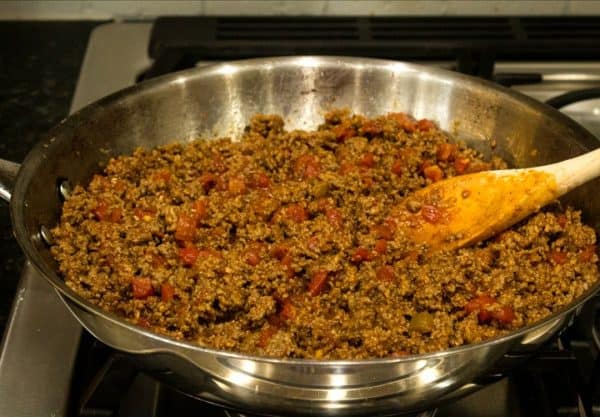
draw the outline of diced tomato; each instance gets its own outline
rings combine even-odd
[[[402,129],[409,133],[413,132],[416,128],[416,124],[413,118],[408,115],[404,113],[391,113],[386,116],[390,119],[395,120]]]
[[[562,214],[561,213],[558,217],[557,215],[557,221],[560,227],[564,229],[567,223],[567,219],[566,215]]]
[[[152,283],[150,278],[134,277],[131,281],[132,289],[133,293],[133,297],[137,299],[145,299],[150,296],[154,294]]]
[[[279,313],[279,315],[283,321],[285,321],[292,320],[295,316],[295,310],[294,306],[289,298],[284,300],[281,303],[281,309]]]
[[[320,173],[321,169],[321,165],[317,157],[313,155],[306,154],[299,156],[294,165],[294,174],[298,177],[303,179],[307,179],[316,178]]]
[[[478,313],[477,315],[478,319],[479,324],[489,323],[493,317],[493,313],[488,310],[485,308],[481,308]]]
[[[195,227],[196,225],[197,227],[201,220],[205,218],[207,213],[208,204],[207,200],[201,199],[202,200],[197,200],[193,203],[192,208],[192,216],[195,222]]]
[[[438,223],[442,217],[442,211],[438,207],[431,205],[423,205],[421,209],[421,215],[423,219],[429,223],[434,224]]]
[[[271,183],[271,181],[269,177],[263,172],[260,172],[253,174],[250,178],[249,186],[254,189],[261,188],[266,188],[270,187]]]
[[[379,135],[383,132],[383,128],[380,122],[375,120],[367,120],[362,126],[360,130],[365,135],[369,137],[373,137]]]
[[[195,237],[196,233],[196,227],[197,223],[195,218],[192,216],[184,214],[181,214],[177,221],[176,228],[174,236],[176,240],[181,241],[193,241]]]
[[[350,173],[355,170],[356,170],[356,166],[348,162],[345,162],[341,164],[339,170],[340,174],[345,175],[349,174]]]
[[[160,169],[162,170],[158,170],[152,175],[153,180],[158,181],[169,182],[171,179],[171,173],[166,169]]]
[[[211,173],[205,173],[200,176],[199,180],[205,192],[206,193],[207,193],[217,185],[217,180],[218,180],[217,176]]]
[[[515,319],[515,315],[514,311],[511,307],[507,306],[503,306],[498,309],[492,312],[492,318],[496,320],[502,324],[510,324]]]
[[[447,162],[455,159],[458,148],[456,144],[447,143],[443,143],[438,145],[436,156],[439,161]]]
[[[392,240],[394,236],[395,228],[390,226],[389,224],[382,224],[371,227],[371,232],[374,233],[377,238],[388,240]]]
[[[353,254],[352,253],[351,261],[355,263],[360,263],[366,261],[370,261],[373,259],[373,255],[370,251],[363,247],[360,247],[355,250]]]
[[[457,174],[464,174],[467,170],[470,164],[470,159],[468,158],[460,157],[454,160],[454,167]]]
[[[492,297],[486,294],[481,294],[470,301],[466,304],[464,308],[465,312],[470,313],[477,311],[478,313],[477,315],[479,323],[483,324],[490,322],[493,317],[493,313],[489,310],[489,306],[496,303],[496,300]]]
[[[487,294],[482,294],[475,297],[470,301],[466,304],[464,308],[467,313],[470,313],[474,311],[477,311],[489,305],[497,303],[495,299]]]
[[[348,139],[357,135],[355,128],[349,127],[342,125],[337,125],[331,129],[336,138],[337,142],[342,143],[346,141]]]
[[[433,165],[434,165],[433,161],[426,159],[427,160],[423,160],[419,165],[419,167],[418,171],[422,174],[424,174],[425,169]]]
[[[358,162],[358,165],[363,167],[366,168],[371,168],[375,166],[375,158],[373,154],[369,152],[362,155]]]
[[[308,220],[308,213],[304,207],[299,204],[289,204],[285,209],[285,217],[292,220],[297,223],[300,223],[304,221]]]
[[[327,208],[325,212],[325,215],[329,222],[334,226],[338,228],[342,226],[343,222],[343,218],[342,214],[340,210],[336,208]]]
[[[556,250],[552,250],[550,254],[550,257],[553,262],[558,265],[561,265],[566,263],[568,259],[567,253],[562,251]]]
[[[289,278],[290,278],[294,277],[295,273],[295,272],[292,266],[293,259],[291,254],[290,253],[286,253],[280,261],[280,262],[287,274]]]
[[[116,223],[120,222],[122,218],[122,209],[118,207],[116,207],[112,209],[109,216],[109,221]]]
[[[247,264],[252,265],[250,266],[255,266],[259,264],[261,259],[259,254],[253,251],[250,251],[246,253],[246,257],[245,259]]]
[[[263,348],[267,347],[272,337],[279,331],[279,327],[272,325],[270,325],[264,328],[263,328],[259,334],[259,339],[257,343],[259,347]]]
[[[175,292],[174,288],[171,284],[167,283],[162,283],[161,286],[161,300],[164,302],[168,302],[172,300],[174,296]]]
[[[374,248],[375,252],[379,253],[377,254],[382,254],[386,252],[387,248],[387,241],[383,239],[380,239],[376,241]]]
[[[403,172],[403,162],[400,160],[398,159],[394,161],[391,167],[391,172],[398,176],[401,176]]]
[[[376,271],[376,278],[381,281],[386,282],[393,282],[395,277],[394,269],[390,266],[389,265],[385,265],[381,267]]]
[[[104,221],[109,222],[116,223],[120,222],[122,215],[122,209],[117,207],[113,208],[109,208],[108,204],[104,200],[100,200],[96,208],[92,210],[95,217],[100,221]]]
[[[328,272],[326,271],[321,270],[313,272],[311,281],[308,285],[308,291],[311,296],[316,296],[320,294],[324,288],[328,278]]]
[[[191,266],[195,263],[199,256],[199,250],[193,246],[188,247],[180,248],[178,254],[182,262],[186,266]]]
[[[426,119],[420,119],[416,124],[416,128],[417,130],[425,132],[431,130],[435,128],[435,124],[430,120]]]
[[[425,177],[433,182],[436,182],[442,179],[444,175],[443,172],[439,166],[436,165],[432,165],[425,168],[424,168],[423,172]]]
[[[272,256],[281,261],[288,253],[289,252],[289,248],[286,244],[282,243],[275,245],[271,250],[271,256]]]
[[[229,177],[227,189],[230,193],[234,195],[241,195],[245,193],[246,191],[246,184],[245,179],[243,176],[239,175],[238,176],[234,176],[230,178]]]
[[[580,252],[579,256],[579,260],[582,262],[590,262],[593,258],[593,257],[596,253],[597,247],[596,249],[596,245],[588,245]]]
[[[153,256],[152,254],[151,266],[154,268],[158,268],[163,267],[166,263],[166,258],[158,254],[154,254]]]

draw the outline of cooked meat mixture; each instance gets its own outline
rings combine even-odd
[[[78,187],[64,205],[60,224],[52,231],[56,242],[52,249],[68,286],[91,302],[130,321],[160,333],[208,347],[268,356],[329,359],[356,359],[386,357],[437,351],[500,336],[539,320],[573,301],[598,280],[595,231],[581,223],[579,212],[556,205],[535,214],[503,234],[473,247],[432,253],[426,247],[409,243],[390,211],[400,203],[427,220],[428,214],[418,202],[409,200],[411,192],[446,177],[504,167],[503,161],[485,162],[475,151],[455,142],[429,120],[416,120],[399,112],[371,119],[344,111],[332,111],[316,131],[286,131],[280,116],[255,115],[241,140],[219,139],[168,145],[111,159],[103,173],[94,177],[87,188]]]

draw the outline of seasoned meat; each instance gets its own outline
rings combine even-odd
[[[361,359],[431,352],[497,337],[539,320],[569,304],[593,285],[598,277],[595,231],[581,223],[579,212],[554,204],[487,242],[455,251],[431,253],[426,246],[411,244],[389,212],[401,203],[417,214],[424,209],[410,197],[411,192],[443,178],[506,166],[501,160],[485,161],[475,151],[455,142],[431,122],[396,112],[371,119],[340,110],[329,113],[316,131],[287,131],[280,116],[255,115],[240,140],[218,139],[168,145],[115,158],[86,187],[78,186],[64,205],[60,223],[52,232],[56,243],[52,249],[67,285],[92,303],[153,331],[208,347],[268,356],[328,359]]]

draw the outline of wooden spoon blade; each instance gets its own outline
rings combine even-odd
[[[432,250],[454,249],[484,240],[506,229],[556,199],[559,195],[556,179],[551,173],[532,170],[511,170],[489,171],[455,177],[434,183],[407,198],[395,214],[408,238],[415,243],[426,243]]]

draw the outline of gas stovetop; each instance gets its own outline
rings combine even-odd
[[[8,417],[41,416],[130,416],[203,415],[226,416],[234,413],[196,400],[179,393],[138,371],[130,358],[103,345],[82,329],[50,286],[30,265],[25,265],[0,353],[0,415]],[[262,38],[257,37],[256,20],[200,18],[202,20],[159,20],[154,27],[151,23],[113,23],[98,27],[91,35],[71,108],[74,111],[110,93],[132,84],[139,79],[186,67],[246,56],[251,50],[255,56],[267,54],[269,43],[264,36],[284,35],[289,43],[275,42],[277,54],[308,52],[319,35],[328,35],[322,27],[337,26],[335,46],[343,45],[344,40],[372,48],[376,39],[364,39],[365,33],[375,26],[388,51],[394,49],[392,41],[408,31],[397,29],[414,26],[409,20],[337,19],[318,22],[313,19],[296,19],[291,33],[289,24],[276,19],[260,20],[259,28],[270,28]],[[600,86],[600,58],[596,63],[583,58],[600,46],[597,21],[564,22],[554,34],[564,40],[553,45],[565,47],[579,45],[564,57],[555,49],[557,61],[548,61],[553,46],[544,42],[539,20],[498,19],[489,21],[490,28],[477,27],[481,42],[470,43],[455,60],[442,52],[466,36],[461,28],[468,20],[454,19],[448,24],[454,34],[429,55],[411,56],[407,39],[389,57],[399,59],[403,50],[407,59],[461,70],[501,81],[542,101],[572,90]],[[600,341],[592,325],[597,319],[599,302],[597,297],[569,329],[507,377],[499,376],[486,387],[464,398],[422,415],[458,416],[585,416],[600,415],[600,362],[597,358]],[[538,61],[522,61],[517,55],[494,53],[491,65],[485,39],[496,47],[507,47],[511,36],[520,41],[529,36],[531,42],[520,46],[545,48]],[[591,100],[566,106],[564,111],[600,136],[600,101]],[[422,36],[447,36],[439,30],[441,19],[427,22],[430,32],[420,32],[419,45],[427,45]],[[593,41],[568,43],[569,31],[575,31],[582,24]],[[234,45],[242,38],[244,49]],[[295,39],[304,42],[300,45],[291,43]]]

